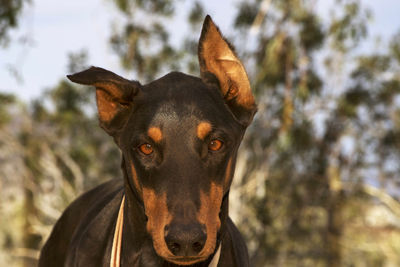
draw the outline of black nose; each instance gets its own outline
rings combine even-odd
[[[165,226],[165,240],[169,250],[176,256],[194,256],[198,255],[203,248],[205,244],[207,237],[205,230],[205,227],[200,224],[173,224]]]

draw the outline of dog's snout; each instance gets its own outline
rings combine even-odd
[[[196,223],[190,224],[177,224],[167,225],[165,228],[165,240],[169,250],[176,256],[197,256],[203,248],[205,244],[207,237],[205,227],[200,224]]]

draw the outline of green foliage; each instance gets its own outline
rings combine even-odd
[[[121,32],[114,32],[110,40],[114,51],[120,56],[123,67],[136,72],[139,78],[146,80],[150,80],[154,79],[154,75],[161,72],[163,67],[168,64],[173,68],[177,68],[176,64],[181,57],[177,51],[171,45],[169,39],[169,35],[166,31],[164,26],[168,18],[174,14],[174,6],[173,1],[160,1],[156,0],[148,1],[134,0],[136,1],[115,1],[120,10],[126,14],[130,19]],[[147,17],[144,19],[140,19],[144,13]]]
[[[188,20],[191,25],[201,24],[204,18],[204,9],[200,2],[196,1],[195,1],[193,6],[188,17]]]
[[[198,35],[187,34],[179,47],[171,43],[169,29],[168,27],[175,12],[175,8],[181,1],[117,1],[117,5],[128,17],[128,21],[121,31],[115,30],[110,39],[111,44],[113,49],[121,59],[122,66],[127,70],[131,70],[135,73],[138,80],[145,82],[153,80],[156,76],[171,70],[184,70],[193,73],[199,70],[194,61],[197,48],[192,44],[197,43]],[[194,1],[191,10],[188,14],[188,22],[193,29],[199,26],[205,16],[203,8],[199,1]]]
[[[131,22],[125,26],[125,31],[121,33],[115,33],[111,38],[111,43],[113,48],[121,58],[122,65],[127,69],[135,71],[140,79],[149,80],[154,79],[154,75],[161,72],[163,67],[167,64],[170,64],[171,68],[175,68],[178,61],[181,57],[179,53],[170,45],[168,36],[161,22],[154,22],[145,26]]]
[[[255,3],[245,2],[241,2],[238,11],[238,13],[235,19],[235,24],[234,24],[236,28],[247,27],[251,26],[251,25],[255,19],[256,16],[258,11],[258,5]]]
[[[378,169],[382,180],[388,183],[393,177],[394,166],[389,162],[398,161],[398,154],[394,148],[388,153],[381,141],[386,140],[392,148],[396,147],[398,126],[392,114],[398,109],[398,75],[389,73],[397,70],[396,55],[397,47],[396,36],[387,49],[378,54],[360,56],[352,65],[338,66],[354,70],[344,78],[347,84],[341,88],[329,88],[317,68],[320,55],[318,52],[329,47],[336,57],[344,57],[355,49],[367,34],[367,22],[371,14],[361,6],[358,1],[338,1],[331,21],[323,20],[313,12],[311,1],[272,1],[262,23],[259,30],[257,48],[246,57],[253,57],[254,65],[246,66],[251,70],[250,76],[254,77],[253,88],[258,95],[260,110],[242,148],[250,154],[245,158],[246,164],[241,186],[250,186],[257,182],[257,193],[243,196],[241,201],[246,201],[253,209],[238,217],[243,231],[247,235],[254,266],[308,266],[312,265],[333,266],[369,264],[363,257],[348,257],[344,247],[344,229],[351,229],[351,223],[344,218],[353,214],[346,208],[354,204],[353,200],[365,195],[359,183],[371,182],[371,173]],[[235,22],[245,36],[253,26],[259,3],[246,1],[240,7]],[[387,263],[389,255],[377,252],[368,256],[371,261]],[[318,124],[314,114],[327,114],[323,125]],[[361,246],[352,244],[352,251],[362,251]],[[358,218],[366,214],[359,213]]]
[[[95,108],[94,101],[94,90],[86,87],[77,87],[63,80],[53,88],[46,92],[36,100],[27,108],[23,106],[16,105],[15,97],[8,95],[1,95],[0,116],[2,124],[0,134],[0,187],[2,191],[0,198],[0,209],[3,221],[8,223],[0,228],[0,244],[1,248],[0,259],[1,263],[9,263],[13,266],[37,266],[37,250],[41,248],[51,229],[63,210],[80,194],[101,182],[122,176],[120,169],[120,153],[109,136],[104,133],[98,126],[97,117],[94,112],[90,112],[89,107]],[[86,63],[78,60],[69,66],[74,66]],[[76,56],[69,56],[73,60],[82,57]]]
[[[17,27],[18,23],[18,18],[22,12],[23,6],[30,2],[30,0],[1,0],[0,3],[0,45],[4,45],[7,44],[8,38],[8,31],[12,28],[13,28]]]
[[[11,119],[11,117],[9,113],[8,108],[10,105],[14,104],[16,100],[14,95],[9,94],[5,94],[1,93],[0,96],[0,130],[2,126],[3,125],[9,123]]]
[[[355,48],[359,43],[367,34],[367,29],[368,21],[371,17],[370,11],[362,8],[358,0],[346,0],[348,1],[337,0],[338,4],[343,7],[340,11],[341,14],[338,17],[334,16],[328,30],[332,40],[332,46],[337,49],[341,52],[347,52],[351,49]]]
[[[173,15],[174,11],[174,1],[170,0],[164,1],[166,0],[132,0],[134,1],[128,0],[115,0],[115,3],[120,10],[128,15],[132,15],[136,9],[140,9],[145,12],[152,14],[156,13],[165,16],[169,16]]]

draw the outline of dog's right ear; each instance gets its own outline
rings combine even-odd
[[[251,89],[249,80],[244,66],[234,51],[233,47],[222,35],[220,31],[209,16],[207,15],[204,22],[198,47],[198,54],[200,66],[201,77],[205,83],[214,83],[215,77],[218,81],[218,86],[228,106],[238,121],[246,127],[250,124],[257,109]]]
[[[111,136],[115,137],[116,133],[123,128],[127,120],[131,110],[133,97],[137,94],[141,86],[139,82],[128,80],[114,73],[104,69],[96,67],[92,67],[84,71],[67,76],[71,81],[79,84],[96,86],[96,98],[100,123],[100,126]]]

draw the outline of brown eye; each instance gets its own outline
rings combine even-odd
[[[151,144],[146,143],[141,145],[140,144],[139,149],[143,154],[148,155],[152,154],[153,152],[153,148]]]
[[[208,149],[211,151],[217,151],[221,149],[223,145],[223,142],[217,139],[214,139],[210,141],[208,145]]]

